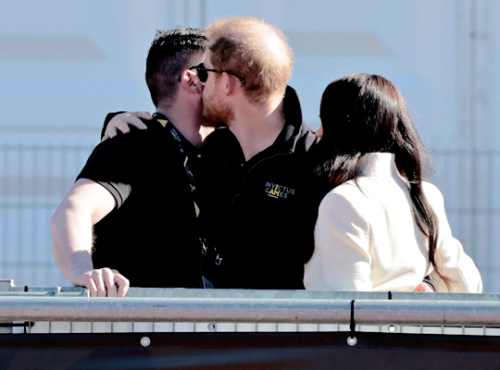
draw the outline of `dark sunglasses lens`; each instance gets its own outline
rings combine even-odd
[[[198,76],[201,82],[205,83],[207,80],[208,76],[208,72],[204,69],[197,69]]]

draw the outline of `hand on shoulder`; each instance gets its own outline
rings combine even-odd
[[[142,119],[147,120],[153,119],[149,112],[143,111],[138,111],[136,112],[127,112],[118,114],[111,119],[107,126],[103,137],[101,141],[105,141],[116,136],[119,131],[125,134],[130,132],[130,126],[134,126],[138,129],[143,130],[147,129],[147,127],[142,121]]]

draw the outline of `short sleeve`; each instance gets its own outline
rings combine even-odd
[[[126,200],[130,195],[134,182],[140,175],[140,166],[142,149],[144,140],[136,133],[131,133],[113,138],[99,144],[93,151],[79,175],[76,179],[85,178],[97,182],[107,189],[115,199],[117,208],[121,207]]]

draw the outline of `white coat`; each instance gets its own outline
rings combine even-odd
[[[305,267],[304,283],[307,290],[368,291],[411,291],[422,282],[425,276],[430,275],[438,291],[443,292],[449,291],[443,281],[434,271],[429,262],[426,238],[416,224],[412,209],[412,204],[407,183],[400,175],[395,165],[394,153],[369,153],[361,159],[361,171],[357,178],[358,187],[353,179],[348,181],[329,192],[321,202],[318,218],[315,229],[315,249],[312,257]],[[436,260],[441,272],[450,279],[453,292],[482,292],[482,283],[480,274],[471,258],[466,255],[460,242],[453,238],[445,212],[443,196],[433,184],[423,182],[423,190],[428,202],[438,217],[438,236]]]

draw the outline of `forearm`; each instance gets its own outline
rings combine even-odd
[[[91,257],[93,232],[92,216],[88,212],[72,205],[67,198],[60,206],[54,215],[51,220],[51,225],[53,249],[55,260],[65,277],[75,285],[81,284],[78,278],[85,272],[93,269],[93,266]]]
[[[436,288],[440,291],[451,291],[457,293],[481,293],[483,289],[482,281],[480,273],[472,259],[465,253],[461,244],[458,240],[454,239],[451,235],[440,243],[436,260],[442,274],[449,279],[449,288],[442,278],[434,271],[432,274],[433,279],[436,280]]]

